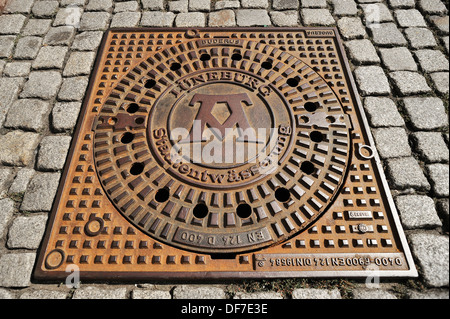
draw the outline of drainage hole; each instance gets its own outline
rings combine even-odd
[[[207,61],[211,59],[211,56],[208,54],[203,54],[200,56],[200,60],[203,61]]]
[[[286,188],[280,187],[282,188],[278,188],[275,192],[275,197],[278,201],[283,202],[287,202],[290,198],[290,191]]]
[[[324,139],[324,137],[322,133],[318,131],[314,131],[310,133],[310,139],[314,142],[319,143],[323,141]]]
[[[153,88],[156,84],[156,81],[152,79],[150,79],[146,81],[144,85],[145,88],[149,89]]]
[[[297,87],[300,81],[298,77],[293,77],[295,78],[291,78],[287,79],[287,82],[286,82],[289,86],[293,87]]]
[[[132,114],[137,112],[139,109],[139,105],[136,103],[131,103],[127,108],[127,112]]]
[[[232,55],[231,58],[232,60],[237,61],[242,60],[242,55],[238,53],[236,53]]]
[[[310,174],[314,173],[315,169],[315,168],[314,164],[308,161],[306,161],[302,163],[300,167],[301,171],[305,173],[306,174],[310,175]]]
[[[166,189],[166,188],[162,188],[158,190],[155,195],[155,199],[156,201],[161,203],[167,201],[169,199],[170,195],[169,190]]]
[[[172,63],[170,67],[171,70],[174,71],[179,70],[181,68],[181,64],[176,62],[174,63]]]
[[[123,134],[121,138],[121,142],[125,144],[129,144],[130,143],[134,140],[134,134],[129,132],[127,132]]]
[[[273,66],[271,61],[266,61],[261,64],[262,68],[267,69],[271,69]]]
[[[252,213],[252,209],[250,205],[244,203],[237,206],[236,212],[239,217],[243,219],[250,217]]]
[[[130,169],[130,173],[133,175],[138,175],[142,173],[144,169],[144,164],[138,162],[133,164],[132,165]]]
[[[309,112],[314,112],[316,111],[318,107],[317,103],[311,102],[306,102],[304,106],[305,110],[307,110]]]
[[[193,215],[197,218],[202,219],[206,217],[209,211],[207,206],[204,204],[200,203],[196,205],[193,210]]]

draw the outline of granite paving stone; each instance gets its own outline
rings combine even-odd
[[[404,128],[398,127],[393,127],[391,128],[379,128],[373,130],[373,136],[377,145],[377,149],[379,154],[382,159],[411,156],[411,149],[408,142],[408,136]]]
[[[95,52],[72,52],[69,57],[67,61],[62,74],[66,77],[70,76],[89,75],[91,72],[95,57]]]
[[[353,0],[332,0],[333,8],[334,8],[333,13],[333,14],[338,16],[357,15],[358,13],[358,8],[356,2]]]
[[[31,163],[34,157],[34,153],[36,149],[40,139],[40,135],[36,133],[30,132],[25,132],[18,130],[14,130],[10,132],[0,136],[0,145],[2,145],[0,152],[0,163],[8,165],[21,166],[26,166]]]
[[[411,244],[411,248],[419,263],[422,275],[426,285],[432,287],[437,287],[448,286],[449,282],[449,240],[448,236],[425,232],[417,232],[409,235],[408,237]]]
[[[362,40],[357,40],[345,41],[345,45],[347,48],[349,53],[349,57],[355,65],[366,64],[373,64],[380,63],[380,59],[375,48],[370,40],[366,39],[360,39]]]
[[[87,32],[78,33],[80,34],[76,35],[71,47],[72,50],[85,51],[92,51],[96,50],[99,46],[101,42],[103,36],[103,32],[99,31],[85,31]]]
[[[273,0],[272,6],[274,10],[291,10],[295,9],[295,10],[299,8],[300,1],[298,0]]]
[[[3,198],[5,199],[0,199],[0,238],[3,238],[7,231],[7,227],[9,223],[13,216],[14,210],[14,201],[8,198]]]
[[[236,21],[238,26],[261,26],[270,25],[271,23],[270,18],[266,10],[256,9],[241,9],[236,11]]]
[[[59,2],[51,0],[52,1],[36,1],[33,6],[31,11],[35,17],[50,17],[54,14],[55,14],[59,6]]]
[[[72,6],[83,6],[85,5],[87,0],[60,0],[60,5],[61,7]],[[118,0],[121,1],[123,0]]]
[[[6,115],[12,103],[16,97],[24,81],[24,78],[6,78],[0,77],[0,128],[3,124],[5,119],[6,119]]]
[[[53,26],[68,26],[79,27],[80,23],[81,16],[83,12],[83,8],[75,6],[69,6],[71,7],[61,8],[59,9],[53,21]]]
[[[243,8],[260,9],[265,9],[269,7],[269,1],[267,0],[241,0],[241,5]]]
[[[141,0],[141,3],[143,7],[143,9],[154,10],[164,10],[164,0]]]
[[[2,60],[0,60],[0,75],[1,75],[3,71],[6,64],[6,61]],[[1,45],[1,38],[0,40],[0,47]]]
[[[415,149],[421,156],[422,160],[428,163],[443,162],[449,160],[449,150],[442,136],[441,132],[416,132],[412,134],[413,140],[415,144]]]
[[[12,249],[16,249],[20,248],[25,249],[35,249],[39,248],[40,243],[44,234],[46,224],[48,217],[44,214],[37,214],[39,215],[25,216],[19,216],[15,218],[11,225],[9,229],[7,244],[8,248]]]
[[[268,291],[269,292],[254,292],[250,293],[242,292],[237,292],[233,298],[234,299],[249,299],[262,300],[260,299],[266,300],[283,299],[283,297],[281,293]]]
[[[361,5],[361,6],[363,10],[365,22],[366,25],[378,24],[384,22],[390,22],[394,21],[391,11],[385,4],[381,3],[373,3],[369,4],[365,4]]]
[[[62,81],[61,73],[57,71],[32,71],[29,76],[29,78],[25,85],[21,94],[20,95],[21,98],[39,98],[48,100],[56,96]]]
[[[372,25],[368,27],[371,33],[373,42],[378,45],[382,46],[405,45],[407,44],[407,41],[400,30],[397,28],[396,24],[392,23],[382,23],[380,24]]]
[[[175,19],[175,14],[172,12],[166,12],[152,11],[150,12],[144,12],[142,15],[141,24],[142,26],[155,27],[172,27]]]
[[[343,38],[347,40],[350,39],[358,38],[362,38],[366,35],[366,31],[365,28],[362,23],[360,18],[356,17],[344,17],[340,19],[339,19],[337,23],[339,31]]]
[[[436,29],[437,28],[440,33],[447,34],[449,33],[449,16],[447,15],[445,16],[432,16],[431,15],[430,20]]]
[[[39,212],[50,211],[51,209],[58,185],[60,177],[60,173],[47,172],[43,173],[40,172],[35,174],[31,180],[25,193],[24,198],[20,207],[21,212],[22,211]]]
[[[26,77],[30,73],[31,67],[31,62],[25,61],[20,61],[18,62],[11,62],[6,64],[3,71],[4,75],[10,77]]]
[[[274,11],[270,12],[270,15],[272,22],[273,25],[282,27],[285,26],[297,26],[298,24],[299,14],[298,16],[298,11],[294,10],[291,10],[287,11]]]
[[[370,123],[372,127],[384,127],[403,126],[405,123],[397,108],[397,106],[393,100],[389,98],[385,97],[367,97],[364,101],[364,107]]]
[[[304,25],[308,26],[315,25],[326,26],[330,26],[335,25],[336,22],[328,9],[311,9],[307,8],[301,10],[302,22],[303,20]]]
[[[72,299],[126,299],[127,295],[127,289],[125,288],[105,289],[105,288],[86,286],[88,287],[83,287],[76,289],[73,295]]]
[[[40,144],[37,161],[37,169],[45,171],[52,171],[61,170],[63,167],[66,159],[70,144],[71,138],[70,136],[63,136],[55,135],[53,136],[47,136],[43,138]]]
[[[29,19],[23,31],[22,30],[22,35],[29,36],[41,36],[45,35],[48,31],[50,29],[52,20],[50,19]]]
[[[397,297],[392,293],[388,291],[381,289],[375,289],[357,288],[352,291],[353,295],[353,299],[373,299],[371,300],[380,299],[397,299]]]
[[[175,13],[184,13],[188,12],[188,4],[189,6],[188,0],[179,0],[175,1],[169,1],[168,3],[169,7],[169,11],[171,11]]]
[[[327,7],[327,1],[325,0],[301,0],[301,3],[302,7],[311,8],[323,8]]]
[[[114,11],[115,13],[122,12],[134,12],[139,10],[139,3],[136,1],[127,1],[123,2],[119,2],[115,4]]]
[[[405,110],[413,127],[417,130],[430,130],[439,129],[448,126],[448,120],[444,105],[441,99],[433,97],[422,98],[416,97],[409,98],[405,98],[403,101],[405,106]]]
[[[23,288],[32,285],[30,280],[36,255],[35,253],[9,253],[1,256],[0,259],[0,272],[3,276],[0,276],[0,287],[10,287]]]
[[[24,25],[26,18],[24,15],[20,14],[2,14],[4,15],[0,15],[0,35],[3,34],[16,34],[20,33],[21,30]]]
[[[391,71],[417,71],[417,66],[415,61],[410,51],[405,47],[396,47],[394,48],[381,48],[380,53],[383,63],[386,68]]]
[[[34,175],[35,173],[34,169],[24,167],[19,170],[16,175],[8,191],[9,194],[23,193],[25,192],[29,182]]]
[[[209,13],[208,25],[212,27],[229,27],[236,26],[236,19],[235,14],[233,10],[225,9],[226,10],[221,10]]]
[[[9,290],[1,288],[0,289],[0,299],[15,299],[15,294],[13,290]]]
[[[442,37],[441,40],[442,44],[444,47],[448,55],[449,53],[449,44],[450,46],[449,40],[449,36],[445,36],[447,37]]]
[[[400,27],[427,27],[426,21],[422,15],[418,10],[414,9],[409,9],[405,10],[396,10],[395,12],[395,16]]]
[[[448,10],[445,5],[441,0],[419,0],[418,3],[419,8],[425,13],[428,14],[443,14],[448,13]]]
[[[418,94],[431,92],[431,89],[428,84],[424,76],[419,73],[415,72],[405,71],[397,71],[389,74],[389,75],[393,82],[398,92],[401,96],[414,95]]]
[[[411,8],[415,7],[415,0],[388,0],[389,6],[393,8]]]
[[[79,30],[82,31],[92,31],[103,30],[107,29],[110,18],[110,13],[106,12],[84,12],[81,18]]]
[[[421,195],[404,195],[395,197],[395,202],[398,208],[403,227],[406,229],[431,228],[435,228],[443,225],[437,213],[433,199],[427,196]]]
[[[26,291],[20,295],[19,299],[30,299],[39,300],[48,299],[52,300],[63,299],[67,299],[68,293],[69,295],[68,291],[52,290],[43,289],[39,289],[39,290]]]
[[[133,290],[131,295],[132,299],[171,299],[171,296],[170,291],[163,290],[145,289],[136,289],[134,290]]]
[[[439,197],[449,197],[449,164],[442,164],[436,163],[438,164],[431,164],[426,166],[430,179],[433,193]]]
[[[433,84],[436,90],[441,94],[448,94],[449,92],[449,73],[447,72],[438,72],[430,74],[430,76],[433,82]]]
[[[61,69],[63,68],[66,55],[68,51],[68,47],[64,46],[45,46],[40,48],[39,52],[37,56],[32,65],[34,69],[53,69],[51,68]]]
[[[430,47],[434,47],[438,44],[437,43],[434,36],[432,31],[426,28],[418,28],[412,27],[414,28],[409,28],[405,29],[405,33],[407,38],[409,41],[410,45],[414,48],[418,49]]]
[[[29,130],[37,132],[44,130],[48,125],[48,115],[50,108],[50,104],[49,102],[36,99],[19,99],[14,102],[10,108],[4,126],[7,128],[11,128]]]
[[[54,27],[50,28],[50,29],[44,38],[43,43],[43,45],[70,45],[75,35],[75,28],[71,26],[61,26],[59,27]]]
[[[215,2],[215,10],[232,9],[236,9],[240,8],[240,1],[238,0],[223,0]]]
[[[382,68],[378,66],[360,66],[354,71],[355,73],[356,80],[359,86],[360,93],[363,95],[386,95],[390,93],[390,87],[386,76]]]
[[[391,182],[391,186],[395,189],[408,189],[412,188],[418,190],[429,190],[431,187],[420,166],[416,159],[412,157],[404,157],[400,158],[395,158],[386,160],[387,168],[387,172]]]
[[[341,295],[338,289],[336,288],[328,290],[328,289],[306,288],[302,288],[300,289],[295,289],[292,293],[292,299],[341,299]]]
[[[438,200],[437,205],[438,212],[441,217],[444,221],[447,231],[449,227],[449,198],[445,198],[447,199],[442,199]]]
[[[190,11],[208,11],[208,13],[211,9],[211,1],[209,0],[189,0],[189,4],[188,9]]]
[[[0,198],[3,198],[4,195],[7,194],[7,190],[11,183],[12,178],[13,180],[14,174],[13,169],[9,167],[5,167],[1,168],[0,166]],[[0,142],[1,140],[1,135],[0,137]],[[1,157],[1,152],[0,155]]]
[[[202,27],[206,26],[206,18],[204,13],[198,12],[189,12],[187,13],[180,13],[176,16],[175,21],[175,26],[178,27]]]
[[[211,299],[226,299],[225,290],[222,288],[211,286],[197,286],[185,285],[181,285],[175,287],[173,291],[173,299],[206,299],[204,298]]]
[[[9,13],[23,13],[25,14],[30,13],[32,7],[35,0],[9,0],[7,3],[6,7],[4,8],[4,12]]]
[[[121,12],[115,14],[112,19],[110,27],[112,28],[117,27],[123,27],[121,28],[130,27],[134,27],[138,25],[141,18],[141,13],[139,12]]]
[[[415,54],[420,64],[420,65],[424,72],[428,73],[442,71],[449,71],[449,61],[441,51],[437,50],[423,49],[425,50],[419,50],[415,52]]]
[[[34,59],[37,55],[42,43],[42,37],[32,36],[21,37],[17,42],[17,44],[14,53],[14,58],[19,59]]]
[[[113,1],[111,0],[90,0],[85,8],[85,11],[110,11],[113,7]]]
[[[440,299],[449,299],[449,291],[448,289],[438,290],[430,290],[432,289],[421,292],[419,291],[408,291],[407,295],[409,299],[431,299],[435,300]]]
[[[8,58],[12,55],[16,37],[11,35],[9,36],[0,36],[0,58]]]

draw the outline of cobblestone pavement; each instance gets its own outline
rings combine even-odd
[[[449,298],[449,198],[448,100],[449,82],[449,28],[448,1],[432,0],[186,0],[169,1],[161,0],[118,1],[106,0],[8,0],[0,21],[0,298],[276,298]],[[286,280],[217,285],[156,285],[145,283],[134,285],[83,284],[77,289],[69,289],[63,285],[32,284],[30,277],[71,139],[96,53],[104,30],[111,27],[155,26],[159,27],[220,26],[268,26],[336,26],[342,36],[372,130],[420,275],[419,279],[382,281],[379,289],[368,289],[362,280]]]

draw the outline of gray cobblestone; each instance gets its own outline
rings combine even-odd
[[[0,153],[0,163],[17,166],[26,166],[32,162],[34,153],[37,146],[39,142],[39,134],[30,132],[24,132],[19,130],[15,130],[4,135],[0,135],[0,145],[2,145]]]
[[[427,27],[427,25],[422,15],[418,10],[414,9],[409,9],[405,10],[396,10],[395,13],[396,18],[399,25],[399,26],[404,27]]]
[[[431,182],[433,192],[436,196],[441,197],[449,197],[449,164],[430,164],[432,165],[427,165],[427,169]]]
[[[447,231],[449,227],[449,199],[447,198],[445,199],[441,199],[437,202],[437,206],[438,212],[441,217],[444,221]]]
[[[377,145],[377,149],[381,158],[384,159],[398,157],[402,157],[411,156],[411,149],[408,142],[408,137],[404,128],[397,127],[391,128],[381,128],[373,130],[373,134],[375,141]]]
[[[385,4],[381,3],[373,3],[369,4],[361,5],[362,9],[363,9],[365,21],[366,25],[378,24],[384,22],[392,22],[395,20],[394,19],[391,12]]]
[[[273,9],[278,10],[297,10],[299,7],[299,0],[274,0],[272,5]]]
[[[143,6],[144,9],[153,10],[163,10],[164,8],[164,0],[141,0],[141,2]]]
[[[415,6],[415,0],[388,0],[389,5],[393,8],[411,8]]]
[[[0,36],[0,58],[7,58],[11,56],[13,51],[14,45],[14,44],[16,37],[14,36]]]
[[[0,299],[15,299],[15,295],[14,292],[6,289],[0,288]]]
[[[58,71],[32,71],[29,76],[28,80],[25,84],[24,88],[20,96],[22,98],[35,98],[50,99],[56,96],[57,93],[62,81],[62,77]]]
[[[70,7],[64,8],[60,8],[57,13],[53,21],[53,26],[69,26],[78,27],[80,22],[81,14],[82,16],[83,9],[79,7],[72,6]]]
[[[424,50],[419,50],[415,52],[417,58],[423,71],[427,73],[441,71],[449,71],[449,64],[448,60],[445,56],[441,51],[435,50],[426,49]]]
[[[0,257],[0,272],[3,276],[0,276],[0,286],[3,287],[19,287],[17,288],[27,287],[31,285],[30,279],[36,255],[35,253],[10,253],[4,255]]]
[[[29,19],[23,31],[22,30],[22,35],[29,36],[42,36],[46,34],[50,28],[52,20],[48,19]]]
[[[303,9],[301,10],[301,14],[303,21],[303,23],[308,26],[313,25],[330,26],[335,24],[335,21],[333,17],[328,9]]]
[[[215,8],[216,10],[231,9],[236,9],[240,8],[240,1],[236,0],[231,1],[225,0],[221,0],[223,1],[217,1],[215,4]]]
[[[72,41],[75,34],[75,28],[71,26],[63,26],[59,27],[54,27],[50,28],[50,29],[44,38],[43,43],[43,45],[70,45]]]
[[[4,15],[0,15],[0,34],[19,34],[25,22],[26,18],[24,15],[18,14],[2,14]]]
[[[438,16],[432,16],[430,19],[432,23],[441,33],[448,34],[449,32],[449,16],[447,15],[442,17]]]
[[[58,94],[58,98],[62,101],[80,101],[83,99],[86,89],[88,85],[88,78],[81,76],[79,77],[64,78],[62,83],[61,88]]]
[[[189,5],[188,7],[189,11],[207,11],[207,12],[211,10],[211,1],[207,0],[189,0]]]
[[[407,28],[405,31],[406,36],[410,43],[413,48],[419,49],[429,47],[433,47],[437,45],[436,41],[433,34],[429,29],[423,28]]]
[[[350,58],[356,65],[363,64],[370,64],[379,63],[380,59],[375,48],[369,39],[362,39],[360,40],[353,40],[345,42],[345,45],[348,49]]]
[[[298,25],[299,16],[297,11],[295,10],[292,10],[288,11],[274,11],[270,12],[270,16],[272,20],[272,24],[276,26],[294,26]]]
[[[41,289],[39,290],[35,290],[27,291],[21,294],[19,298],[20,299],[32,299],[36,300],[49,299],[53,300],[60,299],[66,299],[68,295],[68,291],[53,290]]]
[[[236,19],[238,27],[239,26],[259,26],[270,25],[271,23],[270,18],[266,10],[254,9],[239,9],[241,10],[237,10]]]
[[[6,115],[13,101],[16,97],[18,92],[24,81],[22,78],[0,78],[0,126],[2,126],[6,117]]]
[[[371,126],[376,127],[384,127],[399,126],[403,126],[405,123],[402,117],[398,111],[397,107],[394,101],[389,98],[379,97],[367,97],[364,101],[364,106],[368,116]]]
[[[36,1],[33,6],[32,8],[32,12],[35,17],[51,17],[57,10],[59,6],[59,5],[58,1]]]
[[[139,3],[136,1],[128,1],[124,2],[120,2],[115,4],[114,11],[115,13],[122,12],[135,12],[139,10]]]
[[[416,72],[404,71],[397,71],[389,74],[391,78],[400,95],[404,96],[425,93],[431,92],[431,89],[427,83],[425,77],[420,74]]]
[[[114,15],[111,22],[111,28],[118,27],[134,27],[138,25],[141,18],[141,13],[139,12],[121,12]]]
[[[188,12],[188,0],[178,0],[176,1],[169,1],[169,10],[176,13],[184,13]]]
[[[406,229],[429,228],[433,228],[442,226],[442,224],[437,213],[433,199],[427,196],[419,195],[407,195],[403,196],[396,196],[395,201],[399,212],[403,227]]]
[[[43,101],[35,99],[20,99],[14,102],[9,111],[4,126],[8,128],[18,128],[28,130],[37,131],[42,131],[48,124],[47,115],[49,111],[50,107],[50,103]]]
[[[6,64],[3,71],[4,75],[11,77],[26,77],[30,73],[31,67],[31,63],[29,62],[22,62],[18,61],[20,62],[11,62]]]
[[[7,167],[5,168],[0,168],[0,198],[4,198],[3,197],[6,193],[6,191],[10,184],[14,174],[12,168]],[[1,142],[1,138],[0,136],[0,140]],[[1,152],[0,155],[1,157]]]
[[[236,19],[235,14],[233,10],[222,10],[218,11],[212,12],[209,15],[209,26],[215,27],[219,27],[236,26]]]
[[[388,291],[380,289],[373,289],[357,288],[359,289],[355,289],[352,291],[353,295],[353,299],[398,299],[395,295]]]
[[[68,76],[89,75],[94,62],[95,56],[95,52],[72,52],[69,57],[67,61],[64,69],[62,73],[64,77]]]
[[[93,51],[97,49],[101,42],[103,34],[103,32],[99,31],[87,31],[81,33],[76,36],[72,44],[71,50],[85,51]]]
[[[435,73],[429,74],[437,91],[441,94],[448,94],[449,92],[449,73],[447,72],[439,72]]]
[[[68,48],[64,46],[63,47],[57,46],[49,46],[45,47],[42,47],[39,52],[36,58],[33,62],[33,69],[48,69],[53,68],[62,69],[64,64],[65,58],[68,52]]]
[[[85,5],[87,0],[60,0],[60,3],[61,7],[70,6],[83,6]]]
[[[206,25],[206,21],[205,14],[200,12],[190,12],[188,13],[180,13],[176,16],[175,21],[175,26],[178,27],[195,27],[193,26],[203,27]]]
[[[419,0],[419,8],[424,12],[427,14],[441,14],[448,13],[448,11],[446,7],[442,1],[440,0]]]
[[[171,299],[171,295],[169,291],[162,290],[144,289],[136,289],[134,290],[133,290],[131,295],[132,299]]]
[[[20,207],[20,211],[26,211],[39,212],[50,211],[52,206],[53,201],[58,185],[60,177],[60,173],[37,173],[31,180],[25,193],[23,201]]]
[[[448,288],[443,290],[428,290],[425,292],[411,291],[407,294],[409,299],[435,299],[433,300],[440,299],[449,299],[449,292]]]
[[[362,23],[360,18],[356,17],[344,17],[340,19],[339,19],[337,24],[340,32],[343,38],[346,39],[363,38],[366,34],[365,28]]]
[[[412,250],[419,262],[422,274],[425,282],[428,286],[435,287],[448,286],[449,282],[449,240],[448,236],[439,235],[430,233],[420,232],[411,234],[408,236],[411,243]]]
[[[87,286],[89,287],[84,287],[76,289],[73,295],[72,299],[125,299],[127,296],[127,288],[105,289],[97,287],[91,287]]]
[[[323,8],[327,7],[327,3],[326,0],[303,0],[301,1],[302,7],[313,8]]]
[[[262,299],[266,300],[271,299],[283,299],[283,297],[281,293],[273,292],[259,292],[249,293],[241,292],[237,292],[233,299]]]
[[[391,186],[395,189],[408,189],[413,188],[419,190],[430,190],[430,185],[418,163],[413,157],[405,157],[403,158],[396,158],[387,160],[387,171],[389,176],[391,180]]]
[[[19,216],[15,218],[9,230],[8,236],[7,247],[15,249],[19,248],[28,249],[36,249],[38,248],[44,233],[47,219],[47,215],[38,214],[40,215],[26,216]]]
[[[20,38],[17,43],[14,53],[14,58],[19,59],[34,59],[38,53],[39,50],[41,46],[42,41],[42,37],[30,36],[25,36],[27,37]]]
[[[199,286],[181,285],[174,288],[173,293],[173,299],[227,299],[224,291],[222,288],[210,286]]]
[[[37,169],[47,171],[61,170],[63,168],[67,154],[70,145],[71,137],[69,136],[46,136],[41,140],[38,156],[37,165]]]
[[[17,173],[8,191],[9,194],[22,193],[24,193],[31,179],[34,175],[35,173],[34,169],[28,168],[21,168]]]
[[[383,63],[390,71],[405,71],[403,70],[412,71],[417,71],[417,66],[415,61],[410,51],[405,47],[397,47],[395,48],[380,49],[380,52]]]
[[[417,132],[412,134],[415,145],[415,149],[421,154],[421,158],[428,163],[448,161],[449,159],[449,151],[447,146],[440,132]]]
[[[400,45],[406,45],[407,41],[401,32],[394,23],[380,23],[382,24],[373,25],[369,27],[369,29],[373,38],[373,42],[376,44],[385,46]]]
[[[445,108],[442,101],[438,98],[419,98],[414,97],[410,98],[404,98],[405,109],[407,113],[411,123],[415,129],[420,130],[428,130],[439,129],[448,126],[448,122],[447,115],[445,112]],[[426,105],[428,107],[423,107]]]
[[[338,289],[329,290],[327,289],[304,288],[303,288],[301,289],[295,289],[292,293],[292,298],[295,299],[341,299],[341,295]]]
[[[82,31],[92,31],[103,30],[107,29],[110,17],[110,14],[107,12],[84,12],[81,18],[79,30]]]
[[[241,5],[243,8],[254,9],[264,9],[268,8],[269,4],[269,1],[267,0],[241,0]]]
[[[90,0],[85,8],[86,11],[109,11],[112,9],[113,5],[113,1],[111,0]]]
[[[334,9],[333,14],[336,15],[340,16],[353,15],[357,15],[358,11],[357,5],[356,4],[354,0],[332,0],[332,2]]]
[[[361,66],[356,69],[355,72],[356,81],[358,82],[359,86],[360,93],[364,95],[386,95],[390,93],[390,87],[387,79],[382,68],[377,66]]]
[[[3,237],[6,233],[7,227],[10,221],[13,216],[14,210],[14,201],[8,198],[3,198],[5,199],[0,199],[0,238],[4,238]],[[0,180],[2,174],[0,170]],[[1,179],[0,181],[0,188],[1,186]],[[0,189],[0,194],[1,192],[1,187]]]
[[[144,12],[142,15],[141,24],[142,26],[161,27],[170,27],[174,24],[175,14],[172,12],[163,12],[155,11],[153,12]]]

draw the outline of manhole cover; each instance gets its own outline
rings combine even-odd
[[[80,118],[35,273],[36,277],[48,280],[66,278],[66,266],[77,264],[84,279],[247,278],[309,276],[368,276],[375,271],[379,276],[416,276],[416,271],[390,195],[339,39],[332,28],[262,29],[207,29],[113,29],[106,33]]]

